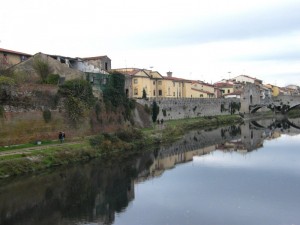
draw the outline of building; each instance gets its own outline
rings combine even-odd
[[[162,91],[163,89],[162,96],[160,97],[173,98],[181,98],[185,97],[186,93],[185,94],[183,93],[184,91],[185,80],[181,78],[174,77],[172,76],[172,72],[167,72],[167,76],[164,76],[162,82]]]
[[[260,85],[262,84],[262,80],[260,80],[256,78],[251,77],[246,75],[240,75],[236,77],[232,79],[230,79],[234,82],[239,82],[244,84],[248,83]]]
[[[192,84],[192,90],[195,95],[194,95],[190,97],[197,98],[197,97],[204,98],[215,98],[217,96],[216,93],[216,88],[214,86],[204,82],[200,81],[193,81]],[[197,93],[198,94],[200,95],[198,97]],[[197,92],[198,90],[198,93]]]
[[[32,55],[25,53],[0,48],[0,67],[3,68],[8,68],[14,65],[19,64],[19,63],[24,61],[31,57]]]
[[[85,58],[75,58],[57,55],[48,55],[51,57],[66,65],[71,68],[78,70],[82,72],[89,73],[108,74],[108,73],[111,69],[111,59],[107,56],[100,56]]]
[[[226,94],[229,94],[234,92],[235,91],[234,86],[234,84],[232,83],[216,83],[215,82],[214,87],[220,90],[222,96]]]
[[[116,71],[124,75],[126,80],[125,83],[125,90],[127,97],[132,98],[142,98],[143,96],[143,92],[147,93],[146,94],[146,97],[162,97],[163,93],[162,88],[163,88],[162,81],[163,77],[162,76],[159,72],[145,69],[131,68],[117,68],[119,69],[114,69],[111,71]]]

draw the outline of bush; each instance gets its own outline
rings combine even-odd
[[[46,82],[47,84],[58,85],[60,76],[59,74],[51,74],[47,77]]]
[[[43,60],[36,58],[35,58],[33,63],[33,67],[36,72],[40,77],[41,78],[43,83],[46,83],[47,78],[50,73],[50,68],[47,62],[43,61]]]
[[[132,128],[130,129],[122,130],[116,133],[117,137],[123,141],[127,142],[131,142],[135,140],[139,140],[143,138],[143,134],[141,130]]]
[[[5,86],[11,86],[15,85],[15,80],[12,78],[4,76],[0,76],[0,86],[4,85]]]

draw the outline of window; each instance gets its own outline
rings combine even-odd
[[[230,90],[228,89],[227,93],[230,93]]]
[[[200,98],[203,98],[203,94],[200,94]]]
[[[154,89],[153,92],[153,96],[156,96],[156,93]]]
[[[173,92],[173,96],[175,97],[175,92]]]
[[[159,90],[159,96],[162,96],[162,90]]]
[[[134,80],[134,84],[137,84],[138,83],[138,79],[135,78]]]
[[[108,64],[109,63],[105,62],[105,70],[108,70]]]
[[[135,88],[134,91],[134,95],[138,95],[138,88]]]
[[[155,81],[153,81],[153,85],[155,85]]]

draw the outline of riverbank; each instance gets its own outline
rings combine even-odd
[[[101,157],[105,157],[109,159],[110,155],[117,154],[119,158],[128,157],[133,154],[137,154],[150,149],[158,145],[171,143],[182,136],[186,131],[196,129],[211,129],[218,126],[235,124],[242,122],[242,118],[237,115],[229,115],[227,116],[211,116],[188,119],[168,121],[162,124],[153,124],[152,128],[142,130],[130,128],[111,134],[106,133],[91,137],[85,138],[79,141],[61,144],[51,144],[43,146],[32,147],[24,149],[10,149],[6,151],[2,151],[0,155],[0,177],[2,178],[40,171],[57,166],[77,163]]]

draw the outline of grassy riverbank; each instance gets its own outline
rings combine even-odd
[[[109,158],[111,154],[117,154],[121,157],[139,153],[140,151],[144,151],[159,144],[165,144],[170,143],[182,137],[187,131],[195,129],[206,129],[219,126],[235,124],[242,121],[240,117],[236,115],[207,117],[202,117],[190,119],[168,121],[163,124],[156,124],[151,128],[141,130],[130,128],[118,132],[113,134],[101,134],[78,141],[60,144],[56,142],[43,143],[43,146],[34,146],[26,144],[12,147],[1,148],[0,163],[0,176],[1,178],[32,172],[39,171],[52,167],[90,160],[94,158],[105,157]]]

